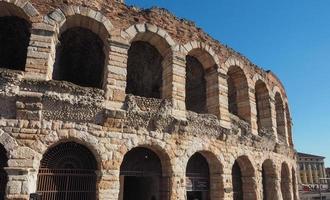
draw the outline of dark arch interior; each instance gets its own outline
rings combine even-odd
[[[292,130],[291,118],[288,105],[289,104],[285,104],[285,111],[287,123],[287,130],[288,138],[290,146],[293,146]]]
[[[268,90],[265,83],[259,80],[258,80],[255,87],[255,93],[257,109],[257,122],[259,131],[261,131],[271,129],[272,125],[271,118],[271,114],[270,99],[269,95]]]
[[[251,120],[250,119],[250,110],[249,101],[248,86],[246,78],[244,72],[237,66],[231,66],[228,71],[227,76],[228,74],[227,84],[228,82],[228,102],[229,112],[247,121]]]
[[[243,189],[242,174],[241,169],[238,162],[236,160],[232,168],[232,180],[233,196],[233,200],[243,200]]]
[[[287,165],[288,164],[283,163],[281,167],[281,189],[283,200],[291,200],[290,189],[289,191],[290,185],[290,175],[289,169]]]
[[[0,67],[5,68],[16,70],[24,70],[26,62],[27,56],[27,51],[30,39],[30,24],[24,19],[18,17],[12,16],[5,16],[0,18],[0,28],[1,26],[0,33]]]
[[[91,151],[83,145],[73,142],[65,142],[57,145],[46,152],[41,161],[38,177],[37,193],[41,195],[41,199],[54,200],[79,200],[83,199],[96,200],[96,175],[95,171],[97,168],[97,163],[95,158]]]
[[[185,99],[187,111],[188,110],[198,113],[206,113],[207,111],[206,100],[206,84],[205,73],[203,65],[200,63],[198,59],[192,56],[188,55],[187,57],[186,55],[186,101]]]
[[[163,57],[156,48],[147,42],[137,41],[132,43],[130,48],[128,52],[127,75],[127,84],[126,93],[149,98],[161,98],[162,82],[162,65]]]
[[[168,191],[166,180],[162,175],[162,168],[161,161],[155,152],[143,147],[137,147],[128,152],[125,156],[120,168],[120,179],[121,183],[124,187],[120,189],[120,194],[124,200],[165,200]]]
[[[0,144],[0,200],[4,200],[5,196],[5,192],[8,179],[7,175],[4,169],[4,167],[7,167],[7,163],[8,159],[6,153],[6,151],[2,144]]]
[[[53,74],[53,79],[58,80],[62,80],[74,83],[75,84],[86,87],[91,87],[102,88],[102,84],[103,74],[105,62],[105,55],[103,49],[104,45],[102,40],[100,39],[98,35],[87,29],[79,27],[75,27],[67,30],[61,34],[60,39],[59,45],[57,46],[56,57]]]
[[[197,199],[202,200],[208,200],[210,196],[209,192],[210,184],[209,170],[209,166],[207,161],[203,155],[199,153],[195,153],[189,160],[187,164],[186,171],[186,184],[187,196],[187,200],[193,200]]]
[[[275,102],[276,116],[277,132],[279,141],[283,142],[281,143],[286,143],[285,126],[285,113],[284,108],[283,101],[279,93],[276,93],[275,98]]]

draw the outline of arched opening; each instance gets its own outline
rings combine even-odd
[[[41,199],[48,200],[80,200],[85,199],[92,200],[96,200],[96,178],[97,162],[91,151],[83,145],[73,142],[64,142],[66,143],[61,143],[49,149],[44,155],[41,161],[38,176],[37,193],[41,194]]]
[[[292,182],[293,194],[293,198],[294,200],[298,200],[297,193],[297,186],[296,173],[293,167],[292,170]]]
[[[210,198],[210,177],[209,166],[207,161],[203,155],[199,153],[195,153],[189,160],[187,164],[186,171],[186,182],[187,200],[209,200]]]
[[[277,130],[278,140],[283,143],[286,144],[287,144],[287,141],[285,127],[285,115],[283,101],[281,95],[277,92],[275,95],[275,100],[276,118]]]
[[[203,65],[200,63],[198,59],[192,56],[188,55],[189,56],[186,56],[186,89],[186,109],[197,113],[205,113],[207,112],[206,101],[206,84],[205,73]]]
[[[288,165],[286,163],[282,163],[281,170],[281,191],[283,200],[291,200],[291,196],[290,185],[291,184],[290,177],[290,171]]]
[[[268,131],[272,129],[271,109],[269,93],[265,83],[263,81],[259,80],[256,82],[255,89],[256,104],[257,110],[257,118],[258,130],[259,132],[263,132]]]
[[[7,167],[7,163],[8,159],[7,156],[6,151],[2,144],[0,144],[0,200],[4,200],[5,199],[5,195],[6,187],[8,180],[7,174],[4,168]]]
[[[26,62],[28,46],[29,46],[31,25],[25,18],[24,14],[19,9],[12,5],[7,3],[0,2],[0,55],[0,67],[9,69],[18,70],[24,70]]]
[[[236,200],[253,200],[257,199],[256,188],[256,183],[254,179],[255,175],[255,173],[252,164],[249,159],[245,156],[240,156],[235,162],[232,168],[232,177],[233,199]]]
[[[243,200],[243,190],[242,175],[240,167],[237,161],[236,160],[232,168],[232,180],[233,196],[233,200]]]
[[[126,93],[149,98],[162,98],[162,67],[163,57],[156,47],[147,42],[143,41],[136,41],[131,43],[131,46],[128,51],[127,76],[127,82]]]
[[[246,77],[243,71],[240,67],[236,66],[231,66],[229,69],[227,74],[228,76],[227,82],[228,86],[228,102],[229,112],[235,115],[248,122],[250,122],[251,111],[250,110],[249,93],[249,89]]]
[[[120,200],[166,200],[168,193],[168,179],[164,176],[162,169],[162,165],[161,161],[156,153],[151,150],[147,148],[141,147],[136,147],[128,152],[125,156],[120,168],[120,183],[121,187],[120,192]]]
[[[102,88],[103,77],[104,73],[105,59],[106,57],[104,53],[104,44],[101,38],[95,33],[88,29],[80,27],[71,27],[73,28],[66,29],[60,36],[56,51],[56,58],[53,71],[53,79],[71,82],[77,85],[88,87]]]
[[[273,162],[270,160],[265,160],[262,166],[262,176],[263,194],[263,199],[266,200],[270,200],[274,198],[272,197],[276,197],[276,183],[277,179],[275,166]]]
[[[194,112],[204,114],[202,113],[218,114],[217,111],[219,104],[219,91],[217,85],[218,85],[218,81],[217,66],[213,58],[209,53],[202,49],[192,49],[186,57],[186,90],[185,99],[186,109]]]
[[[287,123],[287,130],[289,145],[292,146],[293,146],[292,130],[292,124],[291,117],[288,105],[287,103],[285,106],[285,111]]]

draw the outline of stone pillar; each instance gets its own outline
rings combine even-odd
[[[217,68],[213,67],[207,69],[205,74],[206,84],[206,93],[207,99],[206,101],[208,113],[213,114],[219,118],[220,120],[222,116],[220,112],[220,98],[221,100],[220,94],[220,90],[218,89],[222,86],[218,83],[220,82],[219,77],[219,73]]]
[[[307,169],[308,181],[309,179],[308,184],[314,184],[312,171],[311,164],[309,163],[307,163]]]
[[[303,163],[303,171],[302,169],[303,174],[303,178],[302,183],[304,184],[308,184],[307,173],[307,168],[305,163]]]
[[[314,163],[313,165],[312,163],[312,171],[315,185],[316,184],[320,183],[319,182],[319,178],[317,166],[315,165],[318,165]]]
[[[173,175],[170,179],[170,195],[169,199],[172,200],[182,200],[186,199],[186,183],[185,176],[182,174],[175,174],[177,175]]]
[[[227,81],[228,77],[227,75],[223,73],[219,73],[218,77],[219,83],[219,90],[220,98],[219,102],[220,110],[220,122],[222,126],[226,128],[230,128],[231,122],[229,117],[228,98],[228,85]]]
[[[28,48],[26,64],[25,68],[26,74],[25,73],[26,78],[40,79],[44,80],[48,80],[52,78],[52,71],[55,60],[56,47],[57,39],[55,35],[55,26],[45,23],[36,23],[32,25],[29,47]]]
[[[249,82],[248,85],[253,87],[254,88],[249,88],[249,97],[251,109],[251,125],[252,133],[257,135],[258,133],[257,115],[257,109],[255,93],[255,86],[252,80],[251,81],[247,81]]]
[[[121,184],[119,178],[119,171],[117,170],[101,170],[100,173],[100,180],[98,186],[98,200],[119,200],[120,194],[120,189]]]
[[[169,51],[165,57],[162,64],[163,70],[163,81],[162,94],[162,98],[171,100],[173,104],[173,115],[181,119],[186,119],[186,115],[185,94],[186,96],[185,90],[186,78],[185,80],[186,74],[186,60],[185,56],[182,52],[178,51]]]
[[[275,181],[275,185],[274,188],[275,186],[274,190],[277,192],[274,193],[274,197],[273,199],[283,200],[282,196],[281,185],[281,179],[278,177],[281,177],[281,173],[280,170],[277,170],[276,177],[274,181]]]
[[[27,169],[21,168],[8,167],[4,169],[7,171],[8,179],[6,193],[6,199],[9,200],[29,200],[29,196],[31,192],[32,193],[36,192],[37,175],[37,171],[31,168],[25,168]]]
[[[324,163],[322,163],[322,167],[324,176],[324,178],[327,178],[327,175],[326,170],[324,166]],[[326,180],[324,181],[325,185],[328,181]],[[330,178],[329,176],[328,178]]]
[[[270,110],[271,113],[270,114],[271,117],[269,119],[270,121],[266,124],[269,124],[271,126],[270,131],[272,131],[272,132],[276,138],[276,140],[278,140],[277,125],[276,112],[275,101],[274,97],[271,96],[271,94],[269,94]],[[287,142],[286,142],[287,144],[289,143]],[[283,111],[284,113],[284,110]]]
[[[106,67],[104,74],[104,81],[105,97],[107,101],[106,107],[110,109],[121,109],[124,103],[126,95],[125,93],[126,87],[127,65],[127,54],[129,47],[129,45],[119,40],[110,40],[108,43],[108,58],[108,64]]]

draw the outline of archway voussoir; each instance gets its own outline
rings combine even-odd
[[[136,24],[135,27],[138,33],[142,33],[146,32],[146,28],[145,23],[141,24]]]
[[[157,33],[158,29],[158,27],[152,24],[147,23],[146,26],[147,31],[154,33]]]
[[[30,17],[34,17],[38,15],[39,15],[39,13],[30,2],[28,2],[22,7],[24,8],[22,8],[25,13]]]
[[[61,23],[61,22],[65,21],[66,17],[64,13],[63,13],[61,9],[57,8],[56,10],[49,15],[50,17],[51,18],[57,22],[57,23]]]

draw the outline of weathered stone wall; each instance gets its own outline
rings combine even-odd
[[[98,162],[98,177],[97,198],[101,200],[110,199],[120,199],[121,184],[119,174],[122,161],[126,153],[135,147],[146,147],[155,152],[161,160],[163,175],[169,179],[169,199],[174,200],[184,200],[186,193],[185,171],[189,158],[196,152],[200,152],[206,159],[210,168],[211,185],[210,190],[211,200],[220,199],[232,199],[232,167],[236,160],[242,169],[244,188],[247,199],[263,199],[262,168],[264,161],[272,163],[272,183],[274,199],[283,199],[281,193],[285,193],[285,199],[295,199],[292,177],[297,177],[291,173],[297,171],[291,133],[291,121],[285,89],[273,73],[260,69],[238,53],[214,40],[191,22],[178,19],[166,10],[160,9],[141,10],[127,6],[117,1],[82,1],[78,0],[58,1],[47,0],[15,1],[0,0],[0,16],[16,16],[26,20],[31,26],[31,33],[24,72],[0,68],[0,143],[5,147],[8,157],[6,199],[28,199],[28,195],[36,191],[37,178],[40,161],[47,150],[55,145],[65,141],[72,141],[82,144],[90,149]],[[102,80],[102,88],[84,87],[64,81],[53,81],[53,68],[58,54],[56,52],[61,34],[73,27],[79,27],[87,29],[98,35],[104,44],[103,51],[105,55],[102,77],[96,77]],[[139,41],[148,43],[156,49],[163,59],[161,63],[162,77],[159,99],[134,96],[126,93],[128,71],[127,67],[130,45]],[[207,114],[199,114],[186,110],[186,59],[188,55],[197,59],[205,71],[205,93]],[[232,65],[241,69],[239,80],[247,81],[243,84],[236,83],[237,91],[244,90],[244,98],[238,98],[237,106],[242,108],[244,114],[237,116],[228,112],[228,79],[233,73],[227,72]],[[266,116],[267,130],[259,130],[256,100],[256,83],[261,81],[265,86],[267,92],[262,94],[263,100],[268,102],[269,111]],[[275,106],[275,95],[283,100],[282,107]],[[277,122],[279,108],[281,115],[281,124]],[[281,125],[281,138],[278,137],[278,124]],[[284,179],[282,175],[283,167],[287,168]],[[285,192],[281,191],[282,184],[287,185]],[[78,69],[76,75],[81,75]]]

